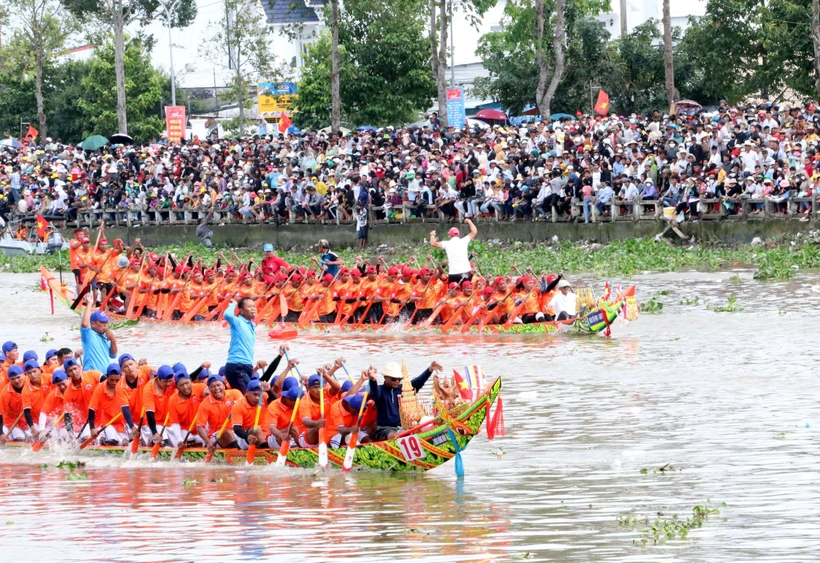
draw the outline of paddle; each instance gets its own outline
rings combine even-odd
[[[156,318],[160,320],[163,319],[165,308],[163,305],[163,299],[162,286],[166,283],[168,270],[168,256],[166,255],[163,265],[163,276],[160,285],[159,293],[157,299]],[[165,298],[165,307],[169,303],[167,303],[170,298],[170,291]]]
[[[358,428],[360,427],[367,402],[368,392],[365,391],[358,415],[356,426],[357,430],[351,434],[348,443],[348,448],[344,460],[342,470],[344,472],[348,472],[351,470],[356,446],[358,438]]]
[[[151,281],[147,290],[141,301],[139,306],[134,315],[134,319],[137,319],[141,317],[143,312],[146,307],[151,295],[154,290],[154,285],[157,280],[155,276]]]
[[[448,436],[454,447],[455,451],[455,472],[457,477],[464,477],[464,472],[463,463],[461,455],[461,448],[458,443],[455,435],[448,425],[447,430]]]
[[[231,413],[229,413],[222,425],[216,437],[215,443],[213,444],[214,448],[218,445],[221,438],[227,426],[227,425],[231,418]],[[215,452],[209,451],[205,458],[205,463],[210,463],[213,457],[214,453]]]
[[[144,274],[143,270],[147,253],[143,251],[142,261],[141,261],[135,287],[131,289],[131,292],[128,301],[128,307],[126,313],[126,319],[133,319],[137,306],[137,299],[139,295],[139,287]]]
[[[260,395],[255,415],[254,425],[251,431],[255,433],[258,428],[262,407],[263,398],[263,394],[260,393]],[[250,443],[248,447],[247,455],[246,460],[247,464],[252,465],[254,459],[257,447],[256,448],[256,443]]]
[[[429,318],[422,323],[422,327],[427,328],[431,326],[433,322],[438,316],[443,308],[446,304],[446,299],[452,296],[458,288],[454,288],[449,290],[447,295],[432,312]]]
[[[105,424],[101,427],[99,432],[98,432],[97,436],[93,436],[93,430],[92,435],[88,438],[80,445],[79,449],[81,450],[88,446],[91,442],[95,439],[109,426],[117,420],[122,416],[122,411],[113,417]]]
[[[457,319],[461,316],[461,312],[463,308],[468,306],[477,293],[473,292],[467,300],[456,311],[455,309],[453,316],[440,328],[444,332],[448,332],[452,327]]]
[[[346,368],[346,364],[343,363],[342,366],[346,374],[346,375],[351,383],[355,383],[349,372],[347,366]]]
[[[505,330],[506,329],[510,328],[515,320],[518,316],[520,312],[523,308],[532,292],[536,289],[537,285],[529,291],[507,320],[503,326]]]
[[[481,314],[485,312],[485,305],[483,304],[478,307],[478,308],[474,314],[468,319],[466,323],[462,326],[461,331],[462,334],[468,332],[475,321]]]
[[[299,382],[300,392],[295,402],[287,430],[285,434],[285,438],[282,442],[277,459],[276,465],[280,467],[285,466],[290,445],[290,436],[298,409],[302,394],[301,389],[301,375],[297,367],[296,368]],[[285,350],[285,356],[288,363],[290,363],[288,352]]]
[[[372,297],[366,301],[368,301],[368,303],[359,321],[356,326],[357,329],[361,327],[365,319],[366,319],[373,302]]]
[[[99,272],[96,272],[94,276],[90,280],[85,279],[82,288],[78,291],[77,296],[70,307],[73,311],[81,302],[85,295],[91,287]],[[98,249],[98,244],[104,228],[104,223],[101,223],[93,249]],[[105,262],[103,264],[104,267]]]
[[[208,321],[218,320],[220,316],[231,304],[233,302],[235,293],[231,293],[210,313],[206,316],[205,320]]]
[[[426,295],[426,294],[430,287],[434,283],[432,277],[428,282],[423,293],[421,297],[417,303],[405,328],[410,327],[417,312]]]
[[[270,299],[266,301],[265,305],[259,309],[255,318],[254,321],[255,324],[259,324],[264,321],[274,302],[276,295],[272,295]],[[269,284],[263,293],[263,295],[267,293],[274,286],[276,282],[274,281]],[[295,268],[288,278],[285,283],[285,287],[288,282],[293,274],[293,273],[297,271]],[[281,290],[279,294],[281,297]],[[281,306],[281,299],[280,304]]]
[[[174,455],[173,459],[179,459],[182,455],[185,445],[196,423],[196,417],[197,419],[196,413],[190,426],[184,439],[178,444],[177,449]]]
[[[162,321],[168,321],[172,319],[174,311],[176,310],[182,295],[187,289],[188,284],[190,281],[190,277],[183,285],[180,291],[176,293],[173,299],[168,305],[162,317]]]
[[[323,469],[327,468],[328,462],[328,457],[326,437],[326,426],[322,425],[319,429],[318,460],[319,467]],[[324,377],[323,374],[320,378],[320,416],[322,421],[326,424],[324,402]]]
[[[139,421],[138,430],[136,438],[132,441],[130,449],[132,455],[136,455],[138,453],[141,435],[142,424],[145,412],[145,408],[143,406],[141,413]]]
[[[338,271],[328,286],[319,298],[317,299],[312,307],[305,306],[305,307],[298,319],[298,326],[306,330],[313,315],[326,295],[333,285],[338,276]]]
[[[21,411],[11,426],[9,426],[9,433],[8,431],[9,437],[14,428],[16,428],[19,421],[22,417],[24,413],[24,409],[21,409]]]
[[[130,261],[129,265],[123,269],[123,272],[118,279],[113,285],[111,289],[108,293],[98,309],[100,311],[104,311],[107,305],[120,283],[130,270]]]
[[[167,427],[168,419],[169,421],[170,412],[167,412],[163,424],[163,429],[160,435],[160,440],[154,444],[150,455],[150,459],[156,459],[157,456],[161,447],[163,437]]]
[[[46,440],[60,419],[62,417],[66,414],[64,410],[58,417],[56,417],[49,427],[44,433],[39,436],[37,441],[32,445],[32,451],[36,452],[40,451],[44,445]]]

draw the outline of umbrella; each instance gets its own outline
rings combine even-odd
[[[700,104],[692,100],[680,100],[676,102],[676,106],[681,107],[692,108],[700,110],[702,107]]]
[[[377,127],[376,129],[374,126],[364,125],[366,126],[361,126],[356,130],[361,131],[377,131]]]
[[[100,135],[92,135],[84,140],[79,146],[84,150],[95,150],[100,148],[106,145],[109,141],[104,137]]]
[[[119,133],[110,136],[109,140],[111,144],[115,144],[132,145],[133,143],[133,139],[130,135]]]
[[[14,148],[22,148],[22,144],[17,140],[12,138],[8,138],[6,139],[0,140],[0,145],[13,147]]]
[[[331,133],[332,130],[330,126],[325,127],[319,130],[319,131],[327,134]],[[340,127],[340,132],[345,135],[351,132],[350,131],[350,130],[344,127]]]
[[[485,109],[478,112],[474,117],[478,119],[496,121],[507,121],[507,116],[502,112],[498,110],[492,109]]]
[[[568,119],[575,122],[576,118],[575,117],[569,114],[563,113],[556,113],[550,115],[550,119],[553,121],[557,121],[563,119]]]
[[[468,127],[477,127],[483,129],[488,129],[490,126],[486,122],[475,119],[469,118],[468,117],[466,121]]]

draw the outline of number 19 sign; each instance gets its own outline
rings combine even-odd
[[[417,436],[413,435],[400,437],[397,441],[402,453],[402,454],[406,461],[411,462],[417,459],[422,459],[425,457],[426,453],[421,444]]]

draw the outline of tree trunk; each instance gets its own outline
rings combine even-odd
[[[430,0],[430,22],[431,66],[437,89],[438,115],[442,129],[448,126],[448,120],[446,102],[446,89],[447,85],[446,78],[447,34],[447,0]]]
[[[113,5],[112,26],[114,35],[115,69],[117,93],[117,116],[119,133],[127,135],[126,93],[125,86],[124,53],[125,48],[124,41],[124,17],[122,0],[116,0]]]
[[[331,0],[331,89],[331,128],[332,132],[341,132],[341,110],[340,87],[340,67],[339,44],[339,0]]]
[[[665,80],[665,87],[669,105],[670,105],[670,113],[674,113],[674,104],[678,99],[678,92],[675,87],[674,78],[673,53],[672,44],[672,32],[670,12],[670,0],[663,0],[663,12],[662,16],[663,28],[664,54]]]
[[[811,32],[814,50],[815,87],[817,94],[817,99],[820,100],[820,0],[812,0],[812,13]]]
[[[47,131],[46,116],[44,110],[44,103],[42,89],[43,74],[44,52],[42,43],[43,38],[39,36],[35,50],[35,93],[37,113],[39,125],[39,136],[42,145],[47,135]]]
[[[237,63],[236,68],[236,79],[238,87],[237,92],[239,113],[238,118],[238,134],[241,138],[244,134],[245,108],[247,93],[245,81],[241,71],[241,68]],[[239,51],[237,48],[237,59],[238,61]]]
[[[551,113],[551,102],[563,77],[565,66],[564,44],[566,35],[565,28],[565,0],[556,0],[555,5],[556,20],[553,41],[553,48],[555,59],[555,65],[548,82],[550,70],[543,47],[544,25],[544,0],[536,0],[536,11],[537,21],[536,38],[537,62],[539,69],[539,76],[536,94],[536,104],[543,120],[548,119]]]

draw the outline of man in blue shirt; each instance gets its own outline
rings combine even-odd
[[[112,359],[117,357],[117,344],[116,339],[112,331],[108,329],[109,318],[102,312],[95,310],[94,296],[89,292],[86,296],[86,305],[81,322],[80,331],[84,362],[84,371],[95,370],[105,374]]]
[[[339,270],[339,266],[344,263],[339,256],[330,250],[330,246],[327,240],[321,239],[317,245],[321,253],[320,260],[322,265],[327,273],[335,278]]]
[[[230,326],[231,338],[227,361],[225,367],[225,376],[232,389],[237,389],[244,394],[254,370],[254,352],[256,340],[255,325],[253,321],[256,315],[256,305],[252,298],[243,297],[238,299],[236,309],[230,304],[225,311],[224,318]]]
[[[377,428],[371,437],[375,441],[381,441],[393,439],[402,430],[399,409],[399,399],[401,392],[402,371],[398,363],[388,363],[382,371],[385,383],[378,385],[376,378],[375,369],[369,373],[369,391],[377,410]],[[432,374],[443,369],[441,365],[433,361],[428,368],[417,377],[411,380],[412,387],[417,392],[422,388]]]

